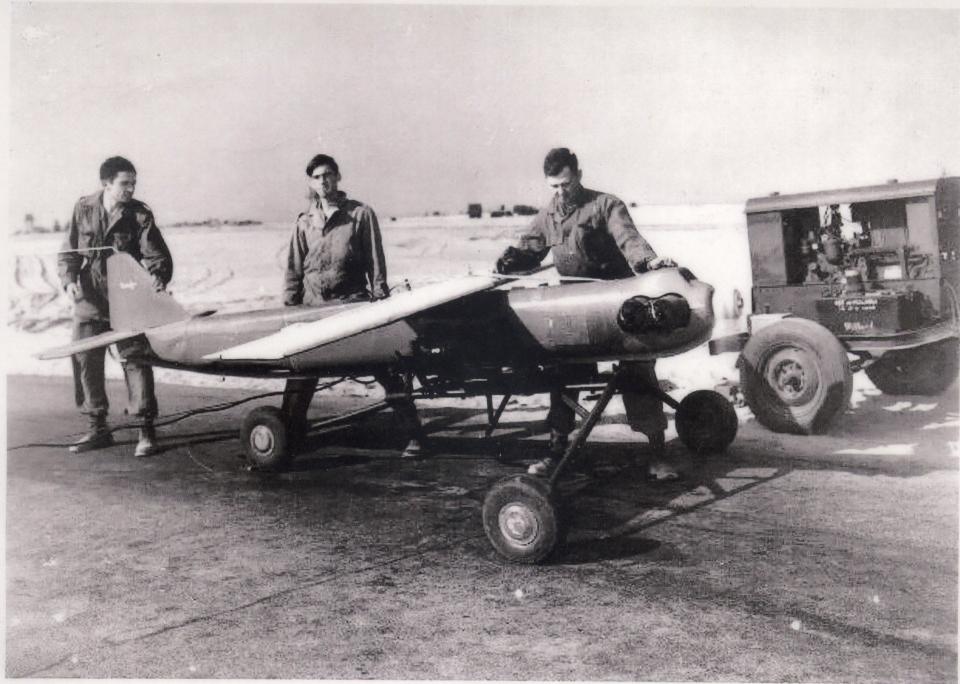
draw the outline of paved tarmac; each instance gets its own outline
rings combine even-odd
[[[389,412],[368,418],[359,426],[317,438],[288,473],[270,476],[244,469],[235,431],[248,404],[183,420],[160,430],[166,451],[150,459],[133,458],[134,431],[117,432],[117,446],[77,457],[59,446],[84,429],[67,379],[7,376],[6,675],[10,677],[210,677],[957,682],[958,404],[955,390],[940,399],[867,397],[826,437],[775,436],[750,420],[726,454],[689,463],[690,477],[682,484],[652,487],[630,463],[643,448],[626,442],[622,425],[606,425],[585,454],[598,467],[571,502],[574,524],[568,541],[553,563],[521,567],[502,562],[483,535],[479,509],[489,484],[521,467],[499,462],[481,435],[482,411],[423,403],[422,412],[437,437],[438,456],[426,462],[401,462]],[[543,454],[542,444],[529,439],[543,412],[518,406],[503,417],[508,454],[529,459]],[[157,392],[166,415],[246,397],[252,393],[163,386]],[[314,405],[318,414],[347,407],[342,401]],[[109,392],[119,406],[123,386],[112,382]]]

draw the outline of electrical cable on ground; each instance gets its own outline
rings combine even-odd
[[[282,395],[283,391],[275,391],[259,394],[239,400],[214,404],[184,411],[166,416],[154,421],[154,427],[164,427],[193,416],[226,410],[251,401]],[[57,443],[36,442],[7,447],[8,452],[29,448],[46,447],[71,447],[71,442]],[[111,434],[121,430],[139,428],[143,426],[143,421],[139,420],[112,427],[107,431]],[[316,392],[329,389],[345,381],[347,377],[341,377],[334,381],[317,387]]]

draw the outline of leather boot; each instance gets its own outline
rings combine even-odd
[[[158,450],[155,428],[151,422],[145,422],[139,431],[139,435],[138,442],[135,449],[134,456],[142,458],[154,455]]]
[[[555,430],[551,430],[549,445],[550,456],[540,460],[532,464],[528,467],[527,474],[544,477],[548,475],[563,457],[569,444],[568,436],[561,432]]]
[[[406,459],[422,459],[430,456],[432,452],[431,446],[425,435],[422,431],[415,431],[413,436],[408,442],[401,454],[401,458]]]
[[[77,454],[100,449],[108,447],[114,444],[114,439],[107,425],[105,417],[92,417],[90,424],[90,431],[69,447],[69,452]]]
[[[654,483],[664,483],[677,481],[683,479],[683,474],[666,461],[665,455],[666,449],[665,440],[665,436],[663,432],[658,432],[648,435],[651,451],[647,465],[647,479]]]

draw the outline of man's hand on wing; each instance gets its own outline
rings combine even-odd
[[[500,257],[497,261],[495,267],[496,272],[503,275],[511,273],[511,264],[509,260],[505,257]]]
[[[503,254],[496,262],[496,269],[498,273],[506,275],[514,273],[529,271],[536,268],[540,264],[540,259],[533,255],[511,246],[507,248]]]

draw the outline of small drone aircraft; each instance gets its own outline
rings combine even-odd
[[[483,526],[494,548],[509,561],[534,563],[544,559],[561,543],[564,532],[556,484],[590,434],[621,382],[618,370],[598,375],[596,362],[652,359],[681,353],[708,341],[713,328],[712,286],[698,281],[687,269],[665,268],[622,280],[579,282],[554,286],[501,288],[526,276],[471,275],[402,292],[383,300],[318,307],[289,307],[216,315],[212,312],[190,314],[167,293],[155,291],[153,279],[131,256],[118,252],[107,259],[108,291],[112,331],[38,354],[43,359],[57,358],[139,337],[146,341],[144,361],[156,366],[221,375],[286,378],[367,375],[384,369],[403,374],[414,398],[486,396],[489,438],[512,395],[544,393],[558,386],[558,366],[563,363],[566,387],[602,388],[598,401],[589,412],[570,398],[563,398],[583,418],[579,430],[548,479],[520,474],[494,483],[483,502]],[[738,425],[735,411],[724,397],[707,389],[693,392],[678,402],[657,387],[643,388],[676,410],[676,428],[681,441],[696,454],[722,451],[734,440]],[[260,406],[245,414],[239,436],[247,458],[258,468],[276,470],[288,465],[295,449],[282,412],[274,406]],[[355,411],[331,420],[350,421],[386,406],[385,401],[369,410]],[[570,368],[578,364],[585,369],[581,376],[572,380]],[[503,397],[495,410],[493,396]],[[413,392],[413,377],[420,387]]]

